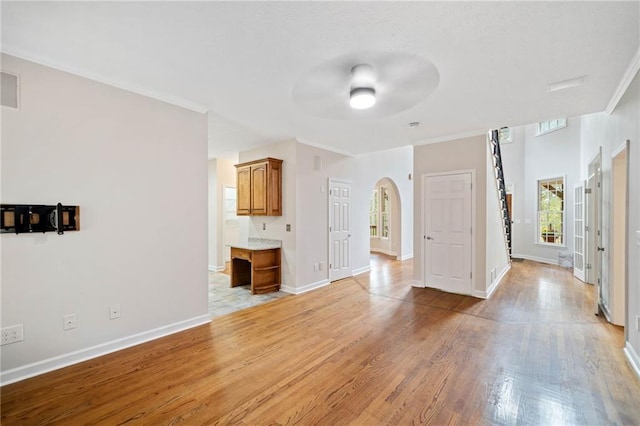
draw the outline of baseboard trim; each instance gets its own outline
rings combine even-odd
[[[379,248],[370,248],[370,252],[381,253],[390,256],[395,256],[397,259],[397,252],[393,251],[391,251]]]
[[[372,266],[368,265],[367,266],[359,268],[353,269],[352,272],[352,276],[354,276],[369,272],[371,271],[371,267]]]
[[[498,287],[500,285],[501,281],[507,273],[511,268],[511,265],[509,262],[503,269],[496,277],[489,287],[487,291],[474,291],[474,296],[484,299],[489,299]]]
[[[640,358],[628,341],[626,341],[623,351],[632,368],[640,380]]]
[[[0,386],[6,385],[62,368],[79,363],[105,355],[179,332],[195,327],[209,323],[211,319],[209,314],[206,314],[186,320],[107,342],[90,347],[40,361],[30,364],[5,371],[0,372]]]
[[[399,257],[398,260],[405,261],[403,260],[408,260],[413,258],[413,253],[409,253],[411,254],[404,255]]]
[[[426,286],[423,282],[416,280],[412,280],[411,282],[411,286],[415,288],[426,288]]]
[[[281,285],[280,290],[287,293],[296,295],[300,294],[320,288],[330,284],[330,282],[327,278],[319,281],[309,284],[299,288],[292,287],[284,285]]]
[[[558,266],[558,261],[553,259],[541,258],[533,256],[526,255],[520,254],[512,254],[513,259],[514,258],[520,258],[537,262]]]
[[[225,267],[226,266],[218,266],[208,265],[208,270],[211,272],[219,272],[224,271]]]

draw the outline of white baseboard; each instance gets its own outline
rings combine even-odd
[[[352,271],[352,276],[354,276],[369,272],[371,271],[371,266],[369,265],[363,267],[354,269]]]
[[[488,291],[474,291],[473,294],[474,297],[478,297],[484,299],[490,298],[500,284],[502,280],[506,274],[511,268],[511,264],[509,262],[503,269],[496,277],[487,290]]]
[[[520,254],[512,254],[512,258],[520,258],[524,259],[552,265],[557,266],[558,266],[558,262],[557,259],[553,259],[541,258],[533,256],[526,255]]]
[[[412,259],[413,257],[413,253],[411,253],[399,257],[398,260],[404,261],[405,260]]]
[[[166,336],[198,326],[209,323],[211,319],[209,314],[206,314],[186,320],[133,335],[54,357],[16,368],[0,372],[0,386],[2,386],[82,362]]]
[[[372,252],[381,253],[390,256],[395,256],[397,259],[397,253],[394,251],[390,251],[385,249],[377,248],[370,248],[370,252]]]
[[[426,286],[423,282],[416,280],[412,280],[411,282],[411,286],[417,288],[426,288]]]
[[[627,341],[623,350],[624,354],[631,365],[634,371],[640,380],[640,358],[628,341]]]
[[[330,282],[327,278],[304,286],[299,288],[292,287],[284,285],[281,285],[280,290],[287,293],[296,295],[300,294],[320,288],[330,284]]]
[[[218,266],[208,265],[208,270],[212,272],[219,272],[224,271],[225,267],[226,266]]]

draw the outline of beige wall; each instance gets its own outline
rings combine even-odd
[[[414,154],[414,245],[414,279],[418,282],[423,283],[424,265],[423,253],[424,249],[422,215],[422,207],[423,191],[422,178],[425,174],[465,170],[475,170],[475,213],[472,217],[474,231],[473,242],[475,249],[475,257],[472,261],[473,273],[472,291],[477,295],[485,294],[487,290],[486,273],[486,200],[487,196],[486,185],[486,135],[472,137],[434,144],[424,145],[415,147]]]
[[[2,203],[79,204],[81,211],[81,230],[77,232],[17,235],[2,234],[2,244],[2,327],[24,324],[24,341],[2,346],[2,381],[6,382],[52,369],[209,321],[207,303],[207,129],[205,116],[122,90],[9,56],[2,55],[2,70],[20,75],[20,110],[2,108]],[[63,315],[77,314],[77,329],[63,331]],[[109,307],[120,303],[121,318],[109,320]]]

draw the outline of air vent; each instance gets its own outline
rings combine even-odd
[[[9,73],[1,72],[1,84],[0,88],[1,96],[1,105],[4,106],[16,109],[18,108],[18,76]]]

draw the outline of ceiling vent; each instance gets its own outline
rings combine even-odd
[[[16,109],[18,108],[18,76],[9,73],[1,72],[0,92],[1,94],[1,105],[4,106]]]

